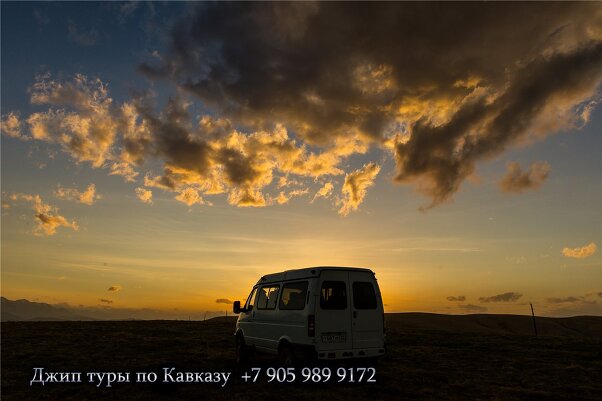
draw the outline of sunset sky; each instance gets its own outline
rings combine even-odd
[[[228,300],[243,300],[260,275],[287,269],[323,265],[369,267],[376,272],[387,312],[424,311],[446,313],[530,313],[529,302],[542,316],[602,315],[602,3],[200,3],[2,3],[1,59],[2,297],[103,308],[143,308],[195,314],[229,309]]]

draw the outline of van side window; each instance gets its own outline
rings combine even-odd
[[[266,286],[260,288],[257,303],[257,309],[275,309],[277,301],[279,286]]]
[[[247,311],[249,311],[253,309],[255,302],[257,292],[257,288],[254,288],[250,294],[245,304],[244,309]]]
[[[322,284],[320,298],[320,307],[323,309],[337,309],[341,310],[347,308],[346,286],[345,282],[341,281],[324,281]]]
[[[352,284],[353,296],[353,303],[355,309],[376,309],[377,305],[376,296],[372,282],[355,282]]]
[[[280,299],[279,309],[284,310],[301,310],[305,309],[306,297],[308,285],[308,281],[304,281],[300,282],[288,283],[283,286],[281,294]]]

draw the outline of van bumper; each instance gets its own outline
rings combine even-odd
[[[370,348],[352,349],[334,350],[330,350],[316,351],[318,359],[323,360],[349,359],[354,358],[373,358],[383,356],[386,354],[386,349],[384,346],[381,348]]]

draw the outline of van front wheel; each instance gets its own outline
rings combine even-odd
[[[236,363],[238,364],[242,364],[247,362],[248,358],[248,352],[244,339],[245,338],[241,335],[237,335],[236,338]]]
[[[291,345],[289,344],[282,344],[279,350],[279,356],[281,365],[285,367],[294,367],[295,365],[295,360],[293,350]]]

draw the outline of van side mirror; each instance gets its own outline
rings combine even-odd
[[[239,314],[241,311],[240,305],[240,301],[234,301],[233,306],[233,313],[235,314]]]

